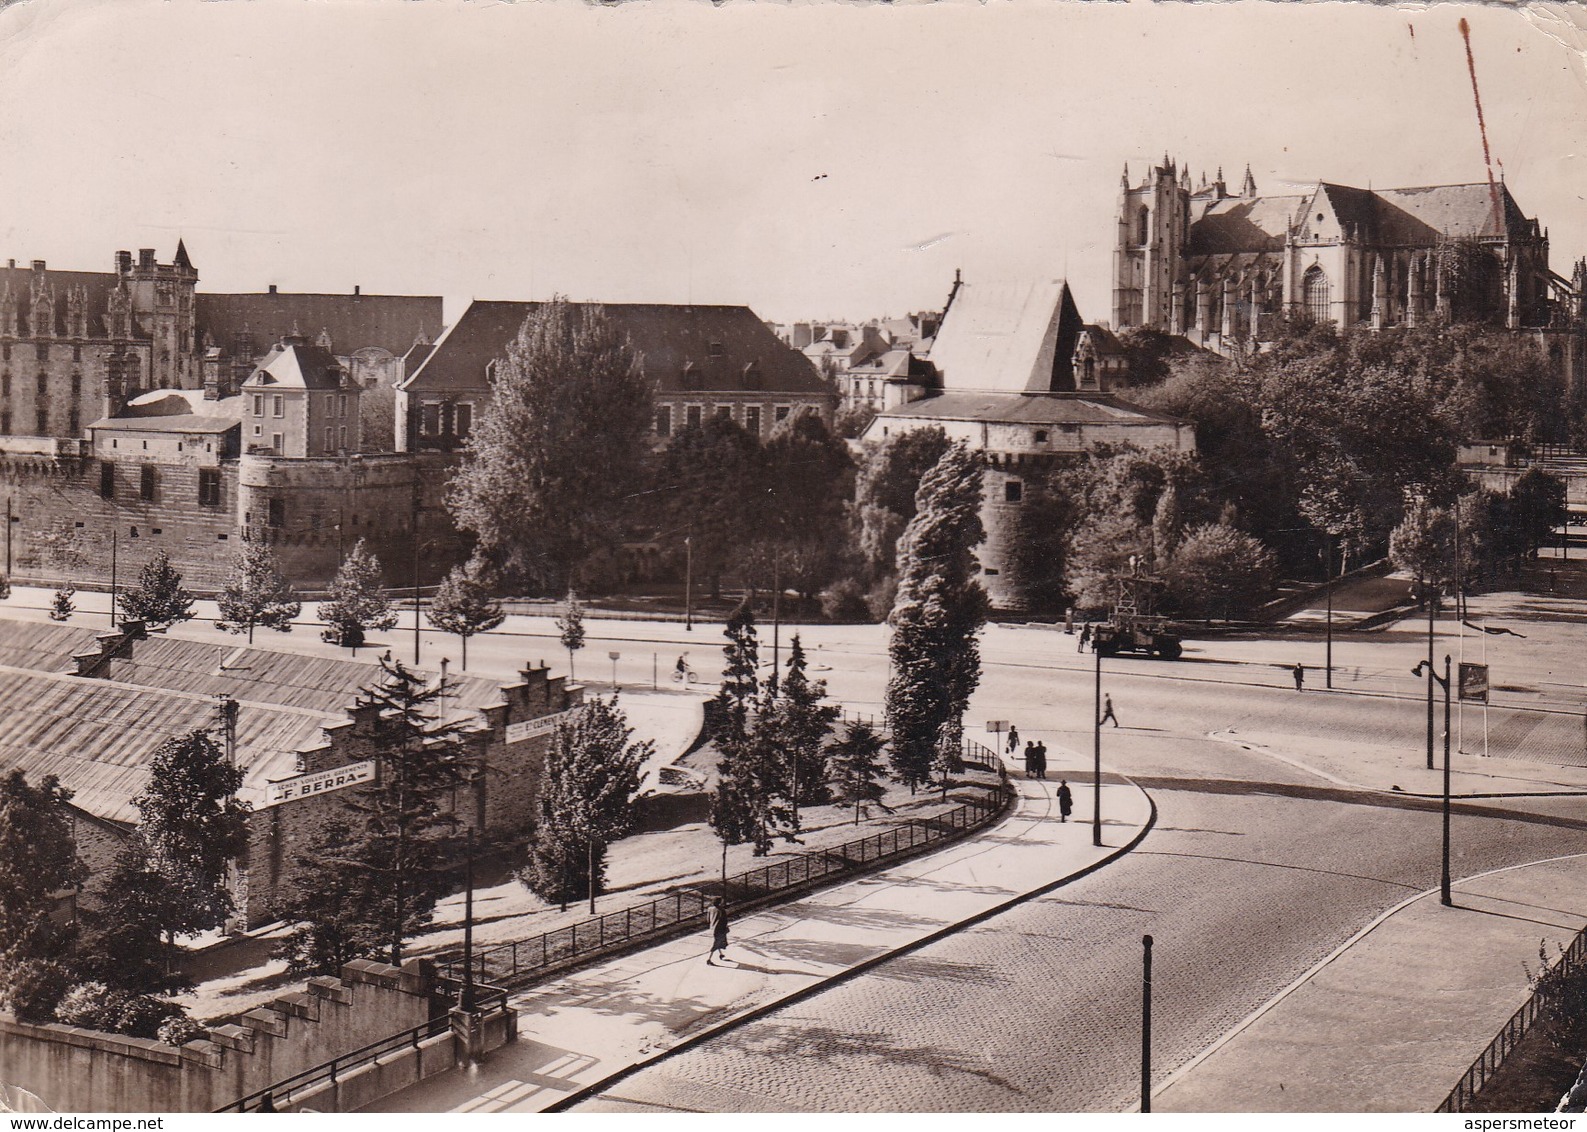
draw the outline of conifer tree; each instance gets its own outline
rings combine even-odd
[[[290,583],[280,574],[275,557],[267,544],[261,541],[247,541],[238,553],[217,603],[220,618],[216,622],[216,627],[231,633],[247,633],[249,645],[253,644],[255,627],[263,626],[285,634],[291,631],[293,619],[299,615],[301,606]]]
[[[75,605],[72,599],[75,593],[75,588],[69,584],[63,588],[53,593],[48,615],[51,620],[61,622],[68,620],[75,611]]]
[[[359,539],[341,565],[329,591],[329,600],[318,605],[318,616],[327,623],[321,638],[329,642],[354,649],[363,644],[367,630],[387,630],[396,624],[397,616],[381,589],[382,569],[378,559],[366,550],[364,540]]]
[[[899,541],[899,588],[891,616],[890,671],[885,707],[892,742],[891,757],[895,776],[913,789],[930,777],[980,678],[978,635],[988,616],[988,598],[974,575],[980,571],[973,550],[986,536],[979,516],[983,471],[979,456],[960,441],[950,447],[921,481],[916,500],[916,512]]]
[[[572,722],[559,724],[546,762],[531,861],[520,877],[537,894],[564,907],[573,897],[588,896],[593,913],[595,896],[605,890],[606,853],[611,842],[625,835],[631,827],[642,765],[655,751],[652,741],[632,742],[632,731],[615,695],[606,701],[598,697],[589,700]]]
[[[824,746],[840,713],[838,705],[825,703],[826,685],[824,680],[810,681],[806,673],[807,661],[799,635],[795,634],[776,702],[768,721],[773,728],[773,737],[789,764],[789,791],[796,817],[798,805],[821,805],[829,801]]]
[[[459,636],[461,641],[462,669],[467,670],[467,647],[469,637],[498,627],[504,621],[504,611],[483,580],[484,566],[479,559],[471,559],[467,564],[453,568],[439,586],[431,602],[428,618],[436,627]]]
[[[11,585],[8,578],[4,575],[0,573],[0,600],[8,599],[11,595]]]
[[[585,631],[583,625],[583,606],[579,601],[576,592],[570,588],[567,594],[561,611],[555,620],[563,647],[569,652],[569,683],[576,682],[574,676],[574,653],[585,645]]]
[[[879,803],[887,791],[880,780],[886,774],[881,757],[886,742],[869,723],[857,720],[847,723],[844,736],[832,744],[827,753],[832,785],[838,800],[854,806],[856,825],[860,820],[862,807],[869,803]]]
[[[478,769],[461,737],[459,724],[441,718],[441,701],[453,692],[450,682],[427,682],[396,660],[382,659],[380,677],[362,689],[363,702],[374,709],[370,742],[381,764],[377,783],[342,791],[342,827],[323,838],[311,856],[299,860],[304,867],[282,912],[302,922],[281,950],[295,970],[328,970],[320,965],[348,939],[359,940],[370,956],[382,949],[392,965],[401,965],[403,942],[427,923],[447,884],[456,816],[450,810],[453,797],[471,782]],[[350,893],[359,894],[353,907],[334,905]]]
[[[751,841],[756,856],[766,855],[777,835],[792,841],[796,833],[794,813],[787,803],[790,793],[789,762],[779,744],[776,722],[777,700],[768,688],[752,707],[731,709],[734,722],[717,734],[716,744],[723,759],[718,763],[719,781],[710,819],[723,845]]]
[[[141,621],[151,628],[163,628],[190,618],[193,595],[182,586],[183,575],[172,566],[166,552],[161,550],[141,569],[138,584],[120,595],[119,602],[126,620]]]

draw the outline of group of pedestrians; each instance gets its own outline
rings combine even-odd
[[[1023,759],[1025,763],[1027,778],[1045,780],[1047,753],[1045,742],[1027,741],[1024,752]]]

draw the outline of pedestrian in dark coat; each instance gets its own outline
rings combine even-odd
[[[714,958],[718,953],[726,961],[725,949],[728,945],[728,917],[723,896],[717,896],[707,909],[708,925],[712,934],[712,942],[706,965],[715,965]]]
[[[1116,728],[1119,726],[1114,710],[1110,695],[1104,697],[1104,708],[1103,713],[1099,721],[1099,725],[1110,720]]]
[[[1017,727],[1012,724],[1009,726],[1007,748],[1009,754],[1012,755],[1018,750],[1019,735]]]
[[[1305,668],[1302,664],[1298,663],[1292,668],[1292,675],[1294,680],[1295,688],[1298,692],[1303,690]]]
[[[1035,750],[1037,758],[1036,762],[1037,770],[1037,778],[1044,781],[1047,763],[1047,750],[1044,741],[1038,741]]]
[[[1036,758],[1035,745],[1034,741],[1027,741],[1022,757],[1025,764],[1026,774],[1027,778],[1034,778],[1035,774]]]
[[[1083,627],[1077,645],[1077,652],[1083,653],[1086,647],[1090,642],[1092,638],[1092,633],[1090,624],[1088,621]]]
[[[1057,793],[1057,797],[1060,809],[1061,821],[1066,823],[1073,810],[1073,794],[1066,781],[1061,778]]]

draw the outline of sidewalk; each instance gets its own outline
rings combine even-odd
[[[1059,822],[1054,794],[1057,772],[1046,783],[1014,778],[1019,794],[1010,818],[947,849],[737,920],[731,927],[730,966],[706,966],[704,931],[599,964],[517,996],[519,1039],[467,1073],[453,1071],[381,1100],[374,1111],[543,1111],[580,1090],[853,974],[1090,869],[1131,847],[1144,833],[1154,811],[1147,795],[1127,780],[1105,773],[1102,791],[1103,847],[1092,846],[1090,778],[1068,770],[1076,811],[1068,824]]]

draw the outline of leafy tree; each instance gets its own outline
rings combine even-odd
[[[75,611],[75,605],[72,599],[75,593],[75,587],[68,585],[62,589],[55,591],[52,596],[52,600],[48,615],[51,620],[62,622],[68,620]]]
[[[140,831],[136,829],[114,858],[113,866],[91,886],[91,898],[81,916],[85,929],[74,966],[83,976],[138,995],[167,993],[187,988],[191,983],[178,966],[179,954],[168,926],[181,920],[186,914],[181,906],[184,895],[158,868]]]
[[[825,744],[840,713],[838,705],[824,703],[827,683],[823,680],[811,681],[806,674],[807,660],[799,635],[794,634],[784,676],[766,723],[772,730],[771,740],[782,752],[789,765],[790,784],[789,791],[796,817],[798,805],[820,805],[828,802]]]
[[[764,448],[760,462],[760,501],[751,514],[760,539],[769,545],[769,554],[763,553],[756,577],[769,582],[773,573],[783,584],[793,582],[807,601],[830,579],[836,566],[844,507],[852,479],[853,465],[846,442],[830,433],[817,413],[799,413],[779,425]]]
[[[1209,619],[1221,613],[1225,620],[1248,613],[1272,592],[1275,557],[1259,540],[1222,523],[1201,525],[1187,532],[1168,561],[1165,577],[1170,599],[1184,613]]]
[[[1429,586],[1440,590],[1449,588],[1454,578],[1454,520],[1450,509],[1433,507],[1424,501],[1415,501],[1407,509],[1403,518],[1390,534],[1389,545],[1390,557],[1396,568],[1407,572],[1416,579],[1418,591],[1425,594]]]
[[[247,541],[238,554],[216,605],[220,614],[215,627],[231,633],[247,632],[249,644],[253,643],[255,627],[262,626],[284,633],[291,632],[293,620],[300,614],[301,606],[290,583],[280,574],[275,557],[267,544],[261,541]]]
[[[1013,516],[1006,573],[1019,579],[1024,600],[1030,611],[1038,613],[1059,613],[1068,603],[1065,574],[1071,540],[1078,517],[1075,505],[1063,477],[1031,469],[1024,474],[1023,500]]]
[[[293,886],[294,895],[281,911],[300,922],[281,950],[295,970],[323,970],[327,958],[353,947],[386,950],[390,964],[400,965],[403,941],[428,923],[436,902],[447,886],[454,817],[451,799],[471,782],[477,769],[461,737],[459,724],[440,718],[440,702],[454,691],[450,682],[428,682],[396,660],[381,659],[381,676],[362,690],[363,703],[372,709],[370,744],[380,761],[382,771],[376,784],[341,791],[343,817],[338,836],[327,836]],[[351,906],[336,906],[352,897]]]
[[[377,558],[366,550],[364,540],[359,539],[342,563],[329,589],[329,600],[319,605],[317,612],[326,625],[321,638],[334,644],[355,649],[364,643],[366,632],[370,630],[384,631],[396,625],[397,616],[381,589],[382,568]]]
[[[467,670],[467,645],[470,637],[493,629],[504,623],[504,611],[483,579],[484,567],[479,559],[471,559],[468,563],[453,568],[439,586],[431,602],[428,618],[436,627],[460,637],[463,669]]]
[[[839,437],[847,439],[857,439],[863,434],[877,414],[877,410],[871,406],[855,403],[850,403],[839,410],[835,418],[833,432]]]
[[[867,722],[857,720],[846,723],[845,735],[828,748],[828,761],[832,785],[838,801],[854,805],[855,823],[859,823],[862,808],[868,803],[879,803],[887,792],[880,780],[885,773],[881,757],[886,742]]]
[[[790,793],[789,764],[781,748],[775,720],[776,696],[769,688],[760,694],[752,710],[733,708],[731,725],[717,732],[716,745],[723,757],[718,764],[719,780],[710,820],[723,844],[752,842],[756,857],[768,853],[776,835],[793,841],[797,829],[794,811],[785,803]]]
[[[519,875],[530,888],[545,899],[559,902],[565,908],[570,899],[587,894],[593,910],[595,896],[605,891],[606,855],[611,842],[625,835],[631,827],[642,765],[655,751],[652,741],[632,742],[633,733],[615,695],[606,701],[596,697],[587,702],[572,722],[559,724],[546,762],[530,866]]]
[[[1526,541],[1533,558],[1541,544],[1552,540],[1554,529],[1564,521],[1566,490],[1561,480],[1539,469],[1531,468],[1511,486],[1509,493],[1512,515],[1518,531]]]
[[[182,586],[183,575],[171,565],[168,554],[162,549],[141,569],[138,584],[120,595],[118,600],[126,620],[143,621],[150,628],[161,628],[191,618],[192,594]]]
[[[941,427],[908,430],[879,443],[869,443],[856,475],[851,521],[859,557],[861,582],[872,583],[880,576],[893,574],[896,568],[898,539],[915,513],[917,489],[922,479],[948,449],[950,443]]]
[[[70,981],[64,967],[57,962],[70,940],[70,932],[50,918],[54,894],[81,882],[87,871],[77,858],[67,805],[72,795],[52,774],[31,786],[19,768],[0,780],[0,1002],[26,1021],[44,1021]]]
[[[56,1019],[68,1025],[148,1039],[156,1038],[175,1019],[186,1019],[182,1008],[173,1002],[95,981],[89,981],[76,986],[66,993],[56,1008]]]
[[[148,786],[133,800],[141,815],[139,830],[151,865],[164,879],[172,896],[170,912],[161,925],[169,938],[218,927],[234,907],[225,885],[229,863],[244,855],[248,841],[247,815],[252,807],[235,797],[244,777],[242,770],[228,762],[225,753],[204,730],[168,739],[153,755]]]
[[[8,578],[4,575],[0,573],[0,600],[8,599],[11,595],[11,585]]]
[[[914,515],[898,544],[898,597],[891,616],[890,673],[884,709],[892,739],[891,757],[895,776],[913,788],[928,780],[945,741],[951,738],[981,675],[977,637],[988,616],[988,598],[974,575],[980,571],[973,549],[986,538],[979,514],[984,466],[962,441],[954,443],[920,482]]]
[[[712,597],[720,596],[722,575],[732,564],[742,545],[759,533],[756,492],[745,488],[762,482],[762,450],[758,440],[729,418],[712,416],[699,425],[675,432],[660,455],[656,477],[662,515],[678,547],[686,536],[690,541],[695,574],[708,580]]]
[[[555,620],[560,636],[560,641],[569,654],[569,675],[570,683],[574,681],[574,653],[585,645],[585,631],[583,625],[583,616],[584,608],[578,599],[576,592],[570,588],[567,594],[561,611]]]
[[[540,594],[562,592],[572,585],[582,565],[598,550],[618,545],[621,521],[639,487],[650,436],[651,388],[632,345],[597,304],[573,304],[559,298],[534,308],[496,367],[491,401],[470,438],[447,497],[457,526],[476,535],[482,555]]]

